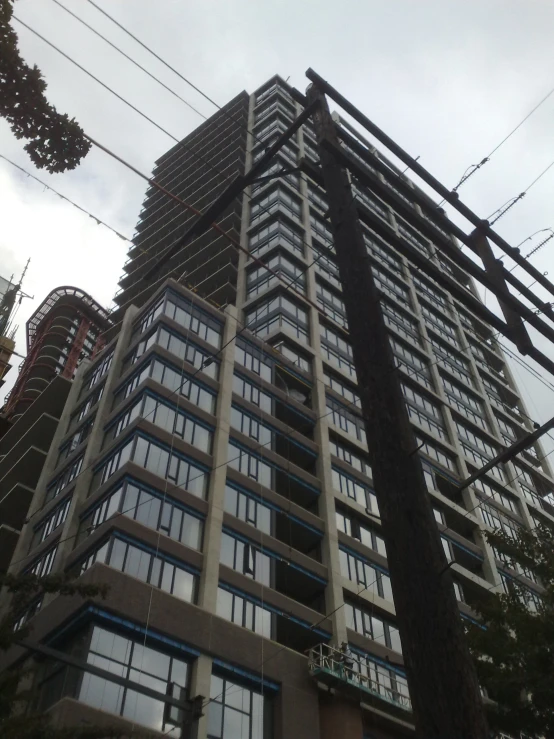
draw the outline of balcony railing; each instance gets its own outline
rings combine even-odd
[[[359,697],[362,692],[373,698],[377,698],[405,711],[412,711],[411,701],[404,687],[404,693],[394,688],[391,680],[380,682],[374,678],[380,674],[376,669],[367,670],[372,674],[365,674],[356,669],[357,662],[355,654],[353,658],[352,667],[348,667],[344,660],[343,652],[329,645],[322,643],[307,650],[308,660],[308,669],[311,676],[324,683],[358,696]]]

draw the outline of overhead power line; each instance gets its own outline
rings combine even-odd
[[[178,144],[186,151],[188,151],[208,167],[214,170],[228,182],[231,181],[220,170],[173,135],[163,127],[90,72],[62,50],[39,33],[14,15],[13,18],[69,61],[111,93],[138,114],[164,133]],[[85,134],[86,138],[92,143],[123,163],[144,179],[151,185],[178,202],[188,210],[198,216],[202,215],[201,211],[181,199],[166,189],[153,179],[141,173],[131,165]],[[255,257],[217,223],[213,223],[212,227],[223,236],[237,249],[244,252],[258,264],[278,279],[280,283],[286,284],[281,275],[271,268],[263,261]],[[316,304],[306,298],[307,302],[318,310],[321,310]]]
[[[248,128],[247,124],[240,121],[227,110],[210,97],[201,89],[182,74],[131,32],[127,28],[99,6],[92,0],[86,0],[95,8],[117,26],[124,32],[176,75],[224,114],[228,119],[232,121],[238,126],[245,129],[259,143],[266,145],[253,131]]]
[[[488,155],[481,160],[479,164],[471,165],[466,171],[458,183],[451,192],[457,192],[464,183],[480,169],[489,162],[492,157],[523,125],[554,93],[554,88],[552,88],[531,110],[492,150]],[[440,207],[444,204],[445,200],[443,199],[438,207]]]
[[[27,176],[31,178],[83,213],[94,220],[98,225],[102,225],[111,231],[121,239],[132,244],[132,240],[125,236],[101,219],[73,201],[66,196],[62,194],[39,178],[32,174],[22,167],[14,162],[4,155],[0,153],[0,158],[4,159],[8,163],[22,172]]]
[[[120,48],[109,40],[102,34],[77,15],[72,11],[57,0],[51,0],[57,5],[96,35],[102,39],[106,43],[127,59],[138,68],[154,80],[182,102],[189,108],[207,121],[207,116],[201,112],[176,92],[148,70],[127,54]]]
[[[89,3],[116,25],[152,55],[179,77],[186,83],[217,108],[221,111],[222,107],[193,83],[167,62],[142,41],[108,13],[99,6],[92,0],[87,0]]]
[[[28,30],[43,41],[104,88],[126,105],[186,150],[190,152],[206,165],[214,169],[223,177],[226,177],[221,172],[200,155],[190,148],[183,144],[181,140],[175,136],[145,113],[138,108],[80,64],[74,59],[19,18],[13,15],[13,18]]]
[[[490,221],[491,226],[495,223],[529,193],[529,190],[541,180],[554,165],[554,159],[520,194],[512,198],[500,208],[495,211],[486,219]],[[493,216],[497,216],[491,222],[490,220]]]

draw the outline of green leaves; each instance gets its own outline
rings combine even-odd
[[[539,580],[544,589],[537,612],[530,611],[525,602],[527,590],[514,574],[509,594],[493,594],[474,606],[487,629],[472,625],[468,627],[468,634],[481,685],[486,689],[492,704],[488,706],[489,722],[492,729],[505,731],[516,737],[520,731],[530,738],[554,737],[554,531],[546,526],[540,526],[532,531],[522,529],[517,539],[512,539],[500,531],[488,535],[489,542],[505,557],[508,567],[515,570],[518,564],[530,570]]]
[[[16,138],[29,140],[25,147],[36,167],[45,169],[52,173],[74,169],[89,151],[91,146],[77,122],[66,114],[60,114],[45,98],[46,83],[39,69],[35,66],[30,68],[21,57],[18,48],[18,38],[10,23],[13,13],[12,0],[0,0],[0,115],[8,121]]]
[[[108,737],[123,737],[121,731],[109,728],[92,727],[60,729],[50,723],[46,715],[28,712],[24,709],[32,695],[19,689],[23,679],[31,680],[34,670],[16,667],[0,673],[0,736],[4,739],[108,739]],[[87,598],[106,595],[107,587],[82,583],[62,573],[41,578],[31,574],[9,574],[0,574],[0,588],[4,588],[11,596],[9,608],[0,621],[0,651],[6,651],[28,635],[30,630],[25,626],[15,631],[14,626],[22,613],[38,599],[47,594],[54,594]]]

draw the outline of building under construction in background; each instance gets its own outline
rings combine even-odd
[[[242,93],[157,161],[154,180],[176,197],[149,188],[116,300],[120,310],[105,347],[73,378],[81,322],[62,316],[64,338],[35,324],[30,348],[36,360],[6,407],[16,409],[32,376],[29,392],[40,391],[46,357],[61,406],[35,417],[46,391],[18,419],[30,441],[41,423],[52,443],[26,446],[20,475],[40,460],[41,478],[2,486],[3,510],[24,495],[31,506],[13,558],[12,572],[79,574],[83,582],[108,584],[106,600],[50,597],[36,600],[19,622],[33,624],[32,643],[5,656],[3,667],[34,656],[41,658],[35,677],[36,706],[62,725],[85,723],[150,728],[156,735],[205,739],[389,739],[414,736],[414,723],[378,502],[376,496],[350,336],[315,131],[309,116],[292,132],[260,176],[241,186],[217,219],[228,233],[209,229],[185,242],[178,241],[196,219],[178,200],[208,209],[236,176],[247,175],[304,111],[307,99],[276,76],[252,94]],[[516,581],[526,588],[530,609],[540,601],[542,588],[529,571],[517,570],[484,539],[491,527],[510,532],[554,522],[552,469],[537,442],[464,487],[461,483],[534,428],[508,366],[500,334],[523,340],[481,303],[473,279],[481,268],[459,249],[460,230],[382,150],[398,151],[387,138],[380,147],[341,117],[333,117],[384,318],[431,505],[462,620],[475,621],[474,606],[490,592],[508,592]],[[105,314],[74,296],[76,307],[99,333],[105,325]],[[51,315],[69,296],[55,292],[49,299]],[[337,647],[348,642],[352,656],[348,671]],[[531,355],[548,367],[548,359],[531,350]]]
[[[10,364],[15,347],[15,334],[17,327],[13,325],[14,314],[16,310],[19,296],[20,285],[13,282],[13,278],[8,280],[0,276],[0,388],[5,384],[6,376],[12,365]]]
[[[104,341],[102,335],[110,325],[107,312],[90,295],[73,286],[63,286],[52,290],[26,324],[27,346],[27,356],[20,366],[17,380],[5,403],[2,414],[14,424],[57,375],[72,381],[81,362],[91,357],[101,349]]]
[[[27,356],[20,365],[18,378],[7,397],[0,416],[3,432],[0,444],[0,569],[5,569],[10,560],[45,460],[57,427],[72,381],[81,362],[90,358],[102,348],[103,334],[109,326],[108,314],[91,296],[75,287],[65,286],[55,289],[49,294],[27,322]]]

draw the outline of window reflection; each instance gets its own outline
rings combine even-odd
[[[80,649],[85,640],[86,662],[132,682],[134,687],[124,687],[107,679],[55,662],[47,664],[45,679],[41,682],[39,703],[41,710],[45,710],[62,697],[69,696],[100,710],[125,717],[132,721],[172,737],[181,737],[182,711],[176,707],[168,706],[163,699],[159,700],[141,693],[141,686],[145,686],[160,693],[184,700],[187,696],[189,665],[182,660],[111,631],[95,625],[90,636],[83,635],[68,650]]]
[[[208,708],[208,739],[269,739],[271,731],[263,725],[268,724],[267,710],[268,706],[264,704],[264,696],[260,693],[222,678],[216,675],[212,675],[210,695],[211,701]]]

